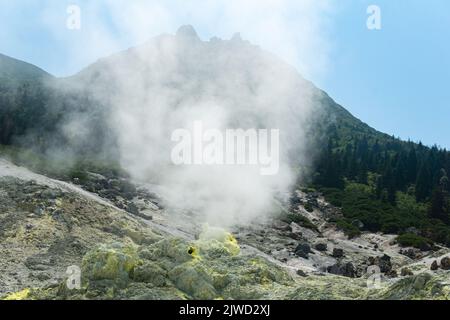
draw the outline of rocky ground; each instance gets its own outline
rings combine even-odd
[[[124,179],[110,178],[91,173],[84,181],[61,182],[20,168],[4,160],[0,160],[0,291],[0,297],[13,299],[308,299],[450,299],[450,249],[437,247],[432,251],[424,252],[411,248],[399,248],[393,235],[367,233],[350,240],[331,221],[340,214],[339,209],[327,204],[319,194],[297,191],[290,201],[275,200],[280,209],[278,214],[247,227],[233,227],[226,231],[199,224],[193,212],[167,207],[161,187],[149,185],[136,185]],[[66,269],[71,266],[80,266],[82,283],[80,290],[68,290]],[[371,286],[374,279],[377,285]]]

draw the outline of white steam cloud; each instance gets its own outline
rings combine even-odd
[[[122,165],[138,180],[160,184],[170,191],[167,196],[171,205],[200,213],[206,221],[218,225],[249,222],[273,211],[273,199],[276,194],[288,191],[297,176],[287,157],[293,153],[303,160],[308,158],[304,137],[304,126],[312,110],[316,92],[310,83],[302,79],[294,68],[237,36],[227,42],[216,38],[203,42],[190,27],[185,27],[176,35],[165,34],[137,47],[103,60],[78,76],[99,100],[107,103],[112,109],[110,121],[118,136]],[[95,53],[120,48],[126,40],[143,44],[151,35],[174,29],[181,22],[192,23],[199,29],[199,33],[227,37],[234,31],[240,31],[243,38],[274,52],[298,68],[306,75],[319,74],[326,68],[328,47],[324,34],[325,22],[322,17],[330,10],[325,1],[309,0],[284,1],[280,0],[256,1],[117,1],[85,3],[81,10],[85,16],[84,27],[95,20],[91,17],[109,15],[108,23],[112,24],[116,32],[112,34],[100,18],[90,39]],[[170,161],[171,150],[174,145],[170,140],[173,130],[180,128],[192,128],[193,122],[201,120],[206,127],[224,131],[229,128],[280,129],[280,174],[273,176],[261,176],[258,168],[243,166],[174,166]],[[85,57],[91,53],[84,47],[81,55]],[[74,49],[73,54],[80,54],[79,49]]]

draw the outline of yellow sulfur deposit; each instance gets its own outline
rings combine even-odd
[[[227,233],[226,239],[225,239],[224,243],[225,247],[229,250],[232,255],[238,255],[240,252],[240,248],[238,243],[236,239],[231,233]]]
[[[235,237],[230,233],[221,228],[211,227],[208,225],[204,225],[202,231],[199,236],[199,243],[203,246],[209,247],[213,245],[213,242],[219,242],[226,250],[229,254],[235,256],[240,253],[240,248],[238,243]]]
[[[15,293],[10,294],[3,299],[5,300],[23,300],[27,299],[30,293],[30,289],[28,288],[27,288],[23,290]]]
[[[200,259],[199,252],[198,253],[198,248],[194,246],[190,246],[188,249],[188,254],[192,256],[195,259]]]

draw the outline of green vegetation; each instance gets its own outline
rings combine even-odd
[[[311,186],[321,191],[329,202],[342,209],[344,217],[338,224],[349,235],[357,234],[356,228],[361,231],[383,232],[398,234],[408,233],[408,229],[415,228],[420,236],[429,240],[448,245],[450,244],[450,202],[448,176],[446,172],[450,172],[450,152],[435,146],[431,148],[424,146],[420,143],[406,142],[376,131],[354,117],[326,96],[323,105],[324,113],[318,117],[323,123],[315,123],[311,135],[316,144],[325,146],[317,159]]]
[[[304,141],[305,147],[315,151],[314,167],[310,165],[310,154],[305,158],[303,154],[293,154],[292,161],[299,173],[299,180],[303,182],[307,179],[311,187],[324,193],[328,201],[342,209],[344,217],[335,223],[350,236],[356,236],[362,230],[401,234],[408,233],[409,228],[416,228],[420,236],[438,243],[450,244],[450,202],[448,173],[450,169],[450,152],[437,146],[427,147],[420,143],[406,142],[379,132],[354,117],[346,110],[334,102],[326,93],[316,90],[317,111],[305,124],[308,139]],[[125,175],[116,161],[109,159],[118,159],[117,139],[107,121],[110,107],[101,104],[75,83],[76,79],[57,80],[34,66],[0,55],[0,155],[9,157],[14,162],[41,173],[64,179],[77,179],[82,183],[86,180],[88,171],[110,176]],[[302,226],[314,228],[310,221],[298,215],[287,215],[285,221],[296,221]],[[83,130],[70,130],[74,119],[82,119]],[[305,204],[305,209],[311,212],[314,208]],[[308,177],[300,176],[303,172],[311,173]]]
[[[128,177],[127,173],[123,170],[118,162],[112,161],[107,161],[93,157],[89,158],[72,158],[68,159],[51,157],[51,156],[40,153],[33,150],[15,146],[10,146],[0,145],[0,157],[7,159],[17,165],[25,167],[33,171],[50,176],[64,180],[72,180],[76,177],[82,183],[86,181],[88,177],[88,172],[94,172],[109,177]]]
[[[358,236],[361,234],[361,230],[358,227],[351,223],[346,219],[337,219],[336,222],[337,227],[343,231],[350,239]]]
[[[307,202],[304,206],[305,210],[311,213],[315,210],[314,209],[312,205],[308,203]]]
[[[416,201],[414,196],[403,192],[397,192],[396,197],[397,200],[395,206],[388,202],[377,199],[376,195],[370,186],[352,182],[348,182],[343,190],[335,188],[325,188],[321,189],[328,201],[333,204],[342,208],[344,218],[336,221],[337,226],[343,230],[350,237],[355,237],[363,230],[374,232],[381,231],[385,233],[391,233],[398,234],[407,233],[409,229],[414,228],[418,230],[423,237],[433,241],[449,245],[450,243],[450,226],[439,220],[430,218],[428,214],[428,205]]]
[[[419,236],[415,234],[407,233],[401,235],[397,237],[397,241],[401,246],[406,247],[414,247],[422,250],[426,250],[430,248],[430,247],[433,243],[430,240],[420,236]]]
[[[281,220],[286,223],[290,224],[293,222],[305,228],[310,229],[317,231],[318,231],[317,226],[313,223],[307,218],[298,213],[286,213],[281,216]]]

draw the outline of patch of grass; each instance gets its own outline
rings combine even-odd
[[[300,214],[292,213],[286,213],[288,214],[283,214],[281,218],[282,221],[287,223],[290,224],[293,222],[305,228],[313,230],[319,232],[316,225],[309,220],[309,219],[305,217]]]
[[[307,203],[304,205],[305,210],[309,212],[310,213],[311,213],[315,210],[314,209],[311,204]]]
[[[301,191],[305,193],[313,193],[317,191],[315,188],[309,187],[307,188],[301,188]]]
[[[0,156],[6,159],[19,166],[23,166],[28,168],[32,170],[41,171],[46,167],[47,160],[41,155],[37,153],[30,150],[25,150],[14,146],[10,146],[0,145]]]
[[[344,190],[342,190],[335,188],[322,188],[321,187],[320,192],[324,194],[327,201],[331,204],[336,207],[342,207],[342,200],[345,196],[345,194]]]
[[[408,233],[398,236],[397,239],[396,239],[400,246],[405,247],[412,247],[417,248],[423,250],[427,250],[433,245],[432,241],[419,235]]]
[[[336,222],[336,226],[341,230],[351,239],[361,235],[361,232],[358,227],[349,222],[345,219],[337,219]]]
[[[77,177],[83,183],[87,178],[87,172],[97,173],[109,177],[128,177],[128,174],[121,168],[120,164],[114,161],[105,161],[93,158],[62,158],[58,159],[27,149],[11,146],[0,145],[0,156],[5,158],[18,166],[22,166],[38,173],[47,175],[58,179],[67,180],[72,180]]]

